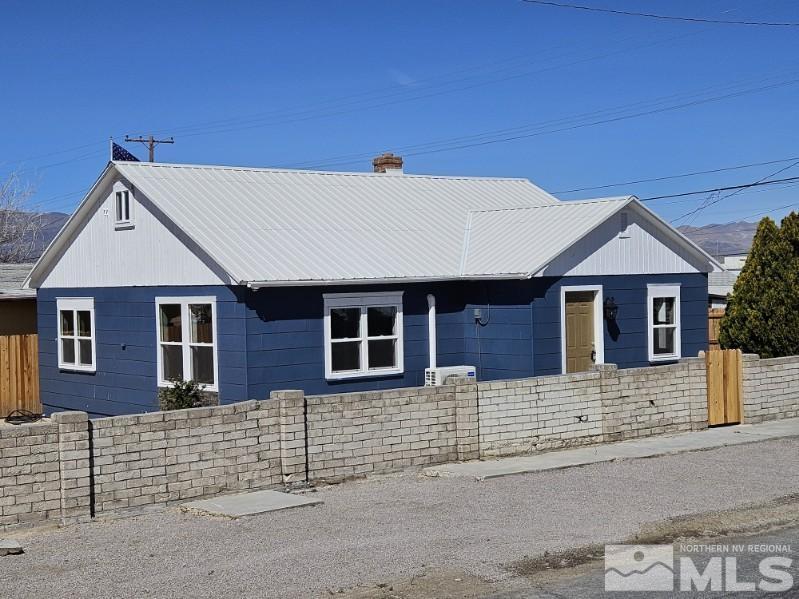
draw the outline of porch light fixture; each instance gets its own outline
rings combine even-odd
[[[609,297],[604,300],[603,306],[604,310],[604,318],[609,321],[615,321],[617,317],[618,311],[618,307],[615,302],[614,297]]]

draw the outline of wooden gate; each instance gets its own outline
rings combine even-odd
[[[742,416],[742,401],[743,397],[742,384],[742,350],[711,350],[706,353],[707,379],[708,420],[710,426],[725,424],[740,423]]]
[[[15,410],[25,410],[35,413],[42,413],[39,395],[38,340],[37,334],[23,335],[0,336],[0,419]]]

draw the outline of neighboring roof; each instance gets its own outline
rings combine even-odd
[[[632,196],[579,201],[560,202],[549,206],[475,211],[471,213],[467,229],[462,274],[469,276],[481,276],[498,273],[530,276],[548,263],[600,224],[634,200]]]
[[[708,273],[708,291],[709,295],[714,296],[726,297],[730,293],[732,293],[733,287],[740,273],[739,270],[726,270],[719,272],[714,272]]]
[[[34,289],[28,289],[24,288],[24,282],[34,265],[31,263],[22,263],[18,264],[0,264],[0,300],[7,299],[17,299],[22,298],[35,297],[36,293]]]
[[[466,220],[470,210],[518,206],[537,206],[557,203],[557,199],[524,179],[501,179],[365,173],[342,173],[203,166],[127,163],[116,163],[117,169],[238,281],[303,281],[424,278],[452,277],[459,273]]]
[[[633,203],[669,237],[715,269],[720,267],[711,257],[631,197],[562,202],[525,179],[432,176],[388,173],[353,173],[151,163],[111,162],[33,270],[32,286],[38,285],[92,210],[107,182],[121,174],[187,236],[204,254],[230,276],[231,281],[254,286],[482,278],[521,278],[530,276],[623,207]]]

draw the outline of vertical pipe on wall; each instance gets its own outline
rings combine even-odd
[[[428,325],[429,347],[429,368],[437,368],[436,329],[436,306],[435,297],[432,293],[427,295],[428,309]]]

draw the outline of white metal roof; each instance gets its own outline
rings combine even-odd
[[[614,214],[635,199],[631,196],[626,197],[564,202],[536,207],[473,211],[470,216],[466,235],[467,239],[462,270],[463,276],[483,276],[493,274],[529,276],[548,264],[553,259]]]
[[[464,278],[525,278],[533,275],[624,206],[633,204],[672,240],[712,266],[709,270],[721,270],[712,258],[632,197],[562,202],[525,179],[425,176],[395,173],[349,173],[153,163],[111,162],[34,268],[28,282],[38,287],[72,237],[80,233],[81,223],[88,218],[106,183],[121,176],[156,206],[233,281],[254,286],[459,279]]]
[[[120,162],[115,167],[238,281],[307,281],[430,278],[446,278],[459,275],[466,221],[470,210],[557,204],[557,199],[524,179],[500,179],[364,173],[344,173]]]
[[[708,291],[709,295],[725,297],[733,291],[734,285],[741,271],[737,270],[727,270],[719,272],[713,272],[708,274]]]

